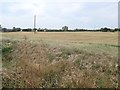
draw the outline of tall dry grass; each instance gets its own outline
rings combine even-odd
[[[30,41],[26,39],[22,40],[24,41],[6,41],[2,42],[5,43],[2,45],[6,45],[9,43],[12,49],[8,52],[3,53],[3,68],[2,77],[3,81],[2,83],[3,87],[12,88],[43,88],[41,87],[50,88],[58,87],[63,88],[96,88],[94,87],[102,88],[100,87],[109,88],[113,88],[118,86],[118,82],[117,78],[118,74],[117,69],[117,57],[112,57],[111,55],[104,53],[98,53],[100,54],[95,53],[91,53],[83,50],[72,48],[71,49],[66,47],[60,46],[56,47],[52,46],[52,47],[48,44],[42,41],[38,43],[33,43],[33,41]]]

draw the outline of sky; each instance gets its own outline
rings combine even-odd
[[[101,0],[0,0],[0,25],[1,23],[2,27],[11,28],[15,27],[26,28],[33,28],[33,19],[35,14],[37,19],[36,24],[36,28],[43,28],[56,29],[60,29],[64,26],[66,25],[67,26],[71,29],[81,28],[88,29],[95,29],[105,27],[114,28],[118,27],[118,0],[105,0],[107,1]]]

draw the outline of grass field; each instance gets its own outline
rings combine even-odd
[[[2,64],[3,70],[2,77],[3,81],[2,83],[3,87],[7,87],[34,88],[38,88],[42,87],[51,88],[57,87],[64,88],[73,88],[71,87],[78,88],[104,88],[108,87],[110,88],[114,88],[118,86],[118,69],[117,71],[118,63],[118,47],[119,49],[118,42],[118,32],[39,32],[35,34],[31,32],[13,32],[11,33],[2,33]]]
[[[43,39],[52,40],[63,41],[68,42],[79,43],[83,42],[84,43],[95,43],[99,44],[97,43],[104,44],[108,44],[117,45],[118,43],[118,32],[113,33],[109,32],[105,33],[107,32],[39,32],[36,34],[29,32],[15,32],[11,33],[3,33],[3,40],[5,36],[6,37],[7,37],[11,39],[23,39],[25,35],[28,39],[37,40]]]

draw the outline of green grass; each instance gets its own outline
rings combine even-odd
[[[12,47],[11,43],[6,42],[8,43],[4,42],[3,42],[2,47],[2,58],[3,56],[2,61],[2,65],[3,67],[7,67],[7,69],[10,65],[11,67],[11,59],[12,59],[10,55],[11,52],[13,47]],[[5,56],[6,58],[7,59],[4,58]],[[9,40],[9,42],[10,42],[10,41]]]
[[[12,49],[12,47],[10,46],[6,46],[6,45],[2,47],[2,53],[9,53]]]
[[[102,44],[87,43],[73,43],[67,42],[53,41],[49,40],[51,41],[46,40],[42,41],[47,44],[48,44],[49,47],[55,47],[60,48],[58,47],[63,47],[63,49],[66,48],[65,50],[62,50],[67,54],[76,53],[74,52],[79,52],[81,50],[92,53],[99,53],[97,54],[104,53],[109,54],[109,55],[117,57],[118,55],[118,48],[120,48],[120,47],[116,45]]]

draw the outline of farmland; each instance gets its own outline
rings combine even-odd
[[[18,88],[42,88],[40,87],[51,88],[57,87],[64,88],[102,88],[100,87],[107,88],[114,88],[118,86],[118,72],[117,68],[118,64],[118,47],[119,49],[118,42],[118,32],[40,32],[33,34],[35,33],[29,32],[10,32],[6,33],[2,33],[2,67],[3,71],[2,76],[2,86],[10,88],[11,87]]]

